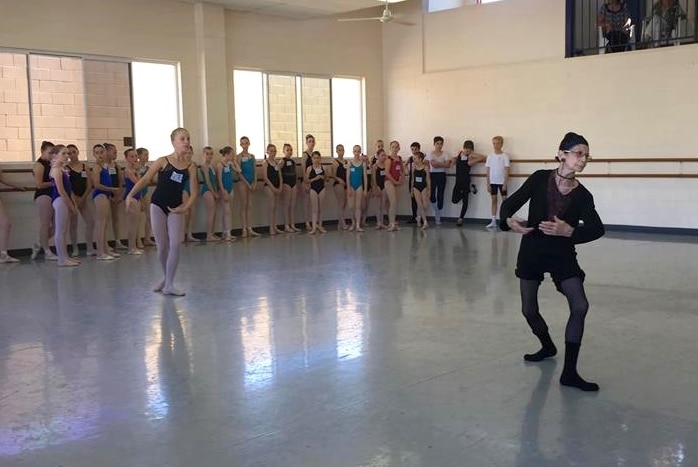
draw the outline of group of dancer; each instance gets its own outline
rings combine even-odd
[[[78,160],[78,147],[43,143],[34,170],[36,185],[35,201],[40,222],[39,242],[32,250],[33,259],[42,248],[48,260],[56,260],[61,267],[81,264],[67,253],[67,239],[78,215],[85,220],[88,253],[107,261],[117,256],[106,241],[107,217],[115,217],[114,205],[125,199],[128,221],[128,246],[116,241],[131,254],[142,253],[138,229],[138,215],[148,213],[164,277],[153,290],[177,297],[185,294],[174,286],[182,239],[187,236],[187,218],[199,194],[204,198],[207,211],[207,238],[221,240],[213,233],[216,205],[223,204],[223,240],[231,240],[231,206],[235,184],[241,184],[242,236],[259,235],[249,224],[249,195],[256,190],[255,157],[248,152],[249,138],[240,138],[241,153],[237,154],[231,146],[220,150],[221,158],[214,164],[214,150],[205,147],[203,164],[198,168],[192,161],[193,154],[188,131],[180,127],[170,134],[174,152],[149,164],[147,150],[125,150],[126,166],[122,171],[115,163],[117,149],[109,144],[94,146],[95,165],[91,168]],[[276,146],[268,145],[262,166],[263,184],[270,202],[270,234],[297,232],[293,207],[297,195],[306,196],[311,216],[306,226],[310,234],[323,233],[321,207],[328,183],[332,185],[340,204],[339,228],[363,232],[369,199],[378,198],[377,229],[396,230],[397,188],[406,183],[415,205],[415,221],[426,229],[428,206],[433,206],[435,222],[439,225],[443,203],[446,169],[455,164],[457,177],[452,199],[464,202],[459,221],[464,217],[470,185],[470,166],[487,160],[488,186],[495,207],[497,192],[506,197],[508,170],[493,176],[493,167],[508,168],[508,157],[494,162],[474,152],[472,141],[466,141],[461,152],[452,159],[443,153],[443,137],[434,138],[434,151],[425,157],[418,143],[411,144],[412,156],[403,163],[398,141],[391,141],[388,154],[378,140],[374,157],[368,158],[359,146],[352,147],[353,159],[345,161],[343,145],[337,145],[337,156],[327,173],[312,135],[306,135],[305,169],[299,177],[291,145],[284,144],[282,158],[278,160]],[[599,385],[582,379],[576,368],[589,305],[583,286],[585,275],[578,263],[575,245],[596,240],[605,233],[590,192],[577,181],[576,174],[583,171],[590,158],[588,140],[575,133],[567,133],[558,148],[556,169],[535,171],[501,206],[500,229],[523,234],[515,272],[520,281],[522,313],[542,348],[523,357],[527,362],[538,362],[556,356],[557,350],[538,306],[538,290],[546,272],[551,275],[556,287],[568,300],[570,314],[565,332],[565,361],[559,383],[586,391],[598,391]],[[0,262],[17,262],[8,253],[9,220],[0,202]],[[285,229],[278,229],[274,218],[278,200],[284,205]],[[51,228],[55,228],[56,256],[47,246]],[[528,220],[515,217],[516,212],[529,202]],[[501,137],[493,139],[496,154],[501,154]],[[4,180],[0,171],[0,182],[17,189],[27,189]],[[94,202],[94,217],[85,201],[90,195]],[[147,190],[152,181],[156,186],[150,198]],[[350,222],[346,223],[345,212],[351,212]],[[383,223],[387,206],[388,224]]]

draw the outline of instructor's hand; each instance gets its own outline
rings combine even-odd
[[[555,215],[553,221],[543,221],[540,223],[538,228],[545,234],[551,236],[556,236],[571,237],[575,229]]]
[[[529,233],[535,230],[531,227],[524,227],[523,225],[526,221],[523,219],[516,217],[511,218],[507,218],[507,224],[511,229],[513,231],[524,235]]]

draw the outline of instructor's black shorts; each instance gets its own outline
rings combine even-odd
[[[523,247],[519,252],[515,274],[519,279],[528,280],[532,280],[540,282],[544,281],[544,274],[549,272],[558,291],[562,292],[560,285],[564,280],[574,277],[580,277],[583,282],[586,275],[577,262],[575,252],[553,253],[548,253],[537,251],[527,251]]]

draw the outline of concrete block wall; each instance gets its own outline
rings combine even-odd
[[[296,81],[296,77],[291,75],[268,75],[269,114],[269,124],[270,142],[276,145],[280,154],[284,143],[288,143],[294,146],[294,153],[299,153],[298,145],[299,141],[297,122],[297,109],[296,100],[297,96]]]
[[[32,146],[30,128],[26,55],[0,52],[0,159],[4,162],[26,161],[32,159]]]
[[[78,58],[34,55],[29,55],[32,99],[32,110],[34,125],[34,143],[37,148],[43,140],[48,140],[58,144],[75,144],[80,148],[85,147],[87,130],[85,111],[83,68],[82,60]]]
[[[328,79],[324,78],[316,78],[304,77],[300,80],[302,84],[301,95],[302,124],[304,135],[309,133],[314,135],[316,140],[316,150],[320,151],[323,156],[328,157],[332,155],[332,151],[331,147],[332,141],[331,98],[330,83]]]
[[[133,136],[131,98],[129,74],[129,67],[128,63],[90,60],[85,60],[84,62],[87,126],[87,143],[89,149],[95,144],[110,143],[116,145],[121,159],[124,148],[123,138]]]

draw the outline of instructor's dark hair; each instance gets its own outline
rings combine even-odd
[[[589,144],[587,140],[583,136],[573,132],[568,132],[563,138],[559,146],[559,150],[564,151],[569,150],[573,147],[577,145],[582,144],[588,146]]]

